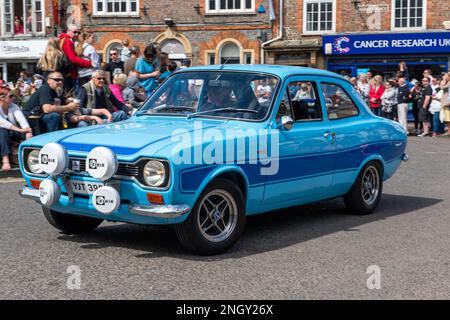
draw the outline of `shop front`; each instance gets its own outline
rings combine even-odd
[[[345,35],[323,36],[323,53],[326,57],[326,66],[328,70],[344,75],[355,77],[361,73],[365,73],[370,70],[374,75],[378,74],[383,76],[384,79],[395,77],[398,66],[402,60],[407,63],[410,79],[421,79],[424,69],[431,69],[434,75],[439,75],[448,70],[450,59],[450,32],[435,32],[433,33],[401,33],[354,35]]]
[[[39,59],[45,50],[47,43],[47,39],[33,39],[29,40],[14,40],[0,41],[0,77],[8,82],[15,82],[19,76],[20,71],[25,70],[31,75],[36,73],[36,65]]]

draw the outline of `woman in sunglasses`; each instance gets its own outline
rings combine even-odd
[[[12,154],[11,143],[13,141],[19,142],[32,137],[32,131],[25,117],[19,107],[11,102],[14,96],[8,87],[2,87],[0,90],[0,153],[2,161],[2,170],[10,170],[11,168],[9,157]]]

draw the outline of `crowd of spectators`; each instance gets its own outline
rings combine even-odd
[[[450,71],[441,75],[433,75],[430,69],[425,70],[421,79],[410,79],[408,68],[405,62],[400,62],[395,78],[391,78],[384,82],[381,75],[375,75],[370,71],[365,74],[360,74],[357,79],[348,77],[348,79],[359,93],[374,114],[399,122],[410,135],[416,135],[420,137],[430,136],[435,137],[442,135],[450,135],[450,97],[449,93],[450,81]],[[412,105],[412,112],[414,120],[414,129],[409,131],[408,124],[408,115],[409,105]]]
[[[0,79],[0,153],[3,170],[9,170],[11,166],[10,160],[16,159],[17,143],[34,135],[69,128],[82,127],[109,122],[125,120],[135,112],[152,92],[172,73],[178,69],[190,66],[190,59],[185,59],[181,62],[170,60],[167,53],[161,52],[157,44],[151,43],[144,48],[130,44],[128,40],[122,41],[123,49],[110,49],[108,63],[103,63],[94,46],[96,39],[92,32],[82,32],[79,27],[73,25],[58,37],[49,39],[45,51],[37,64],[38,73],[30,78],[26,71],[22,71],[17,81],[13,84]]]

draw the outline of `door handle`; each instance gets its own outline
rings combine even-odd
[[[331,135],[332,139],[334,139],[336,138],[336,133],[334,132],[327,132],[324,134],[324,138],[329,138]]]

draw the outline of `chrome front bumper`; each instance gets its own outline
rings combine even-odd
[[[40,203],[40,199],[39,190],[27,187],[23,187],[22,190],[19,190],[19,194],[23,197],[27,199],[31,199],[35,201]]]
[[[163,218],[175,218],[179,217],[188,212],[189,212],[190,208],[188,205],[153,205],[129,205],[128,212],[133,214],[150,217]],[[40,203],[39,190],[31,188],[25,186],[18,192],[22,197],[33,200]]]

